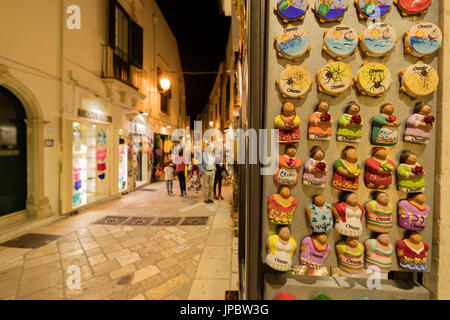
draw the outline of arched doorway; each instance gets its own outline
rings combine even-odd
[[[26,116],[25,110],[22,104],[17,97],[4,87],[0,86],[0,217],[12,213],[21,211],[26,209],[27,191],[27,157],[26,152],[27,148],[26,137],[26,126],[25,122]]]

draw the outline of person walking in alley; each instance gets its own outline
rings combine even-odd
[[[186,166],[184,160],[184,156],[183,151],[179,151],[179,156],[176,163],[176,174],[178,178],[180,186],[181,196],[185,196],[187,195],[186,190],[186,181],[185,172]]]
[[[224,176],[227,176],[227,172],[225,166],[222,164],[216,164],[216,168],[214,182],[214,199],[219,200],[224,200],[224,199],[221,194],[222,188],[222,181]],[[216,192],[217,188],[218,185],[218,193]]]
[[[204,202],[208,204],[213,203],[212,197],[213,191],[213,187],[215,176],[215,159],[213,155],[209,152],[205,152],[204,155],[202,164],[200,167],[201,172],[203,181],[202,180],[204,197]]]
[[[167,191],[169,195],[173,194],[173,188],[174,170],[174,166],[171,160],[166,167],[164,169],[166,185]]]

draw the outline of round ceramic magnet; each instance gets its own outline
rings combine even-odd
[[[275,10],[281,18],[286,23],[290,21],[303,20],[307,9],[309,5],[309,1],[305,0],[277,0],[276,7],[275,5]]]
[[[390,10],[392,6],[392,0],[355,0],[355,4],[357,8],[359,13],[359,17],[362,19],[373,18],[379,18],[387,14]]]
[[[394,3],[396,3],[400,10],[403,16],[420,14],[426,12],[428,8],[431,4],[433,0],[394,0]]]
[[[291,60],[296,61],[302,56],[311,50],[310,42],[310,38],[307,30],[300,27],[294,26],[289,25],[284,31],[275,37],[276,45],[277,50],[280,57],[283,57]]]
[[[390,71],[385,64],[372,62],[368,63],[366,62],[358,72],[357,76],[355,78],[355,82],[358,89],[363,95],[372,96],[376,97],[384,94],[389,88],[393,81]]]
[[[358,34],[355,29],[348,25],[344,23],[336,26],[325,31],[324,36],[324,44],[323,49],[327,54],[336,59],[339,60],[349,56],[355,53],[358,49]]]
[[[413,65],[406,69],[403,69],[400,74],[401,78],[401,86],[400,90],[407,94],[415,99],[422,99],[423,97],[436,92],[439,82],[439,77],[437,71],[430,66],[422,62],[418,62],[417,64]]]
[[[414,26],[404,34],[404,38],[405,52],[416,57],[422,58],[432,54],[442,47],[443,37],[442,33],[438,26],[432,23],[426,22],[420,22]]]
[[[306,94],[312,85],[313,81],[306,67],[304,66],[293,66],[287,65],[285,70],[281,74],[279,78],[276,81],[283,97],[286,98],[300,99],[304,98]]]
[[[322,23],[333,21],[341,21],[348,7],[348,0],[315,0],[315,5],[314,3],[313,9],[319,20]]]
[[[362,51],[368,56],[377,57],[383,57],[389,55],[392,51],[398,41],[397,35],[391,24],[377,22],[367,27],[364,32],[360,37],[360,43]]]
[[[353,84],[353,77],[351,67],[350,65],[340,62],[331,61],[321,69],[321,70],[317,72],[318,90],[325,93],[333,96],[337,96],[346,90],[350,88]]]

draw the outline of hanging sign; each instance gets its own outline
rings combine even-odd
[[[78,109],[78,116],[84,118],[91,120],[106,122],[112,123],[112,117],[107,115],[95,112],[82,109]]]

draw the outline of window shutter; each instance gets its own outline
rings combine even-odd
[[[108,40],[110,47],[115,48],[115,40],[116,36],[115,32],[116,22],[115,24],[116,16],[115,18],[116,5],[116,1],[114,0],[109,0],[108,19],[109,24],[108,27]]]
[[[143,28],[139,26],[136,22],[132,21],[131,24],[131,63],[135,66],[141,69],[143,68]]]

